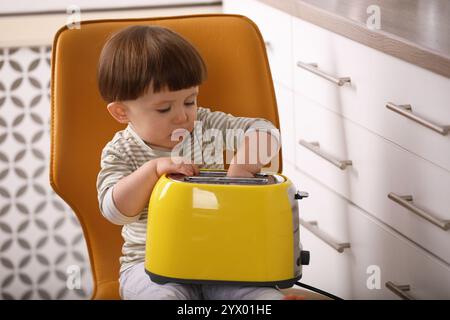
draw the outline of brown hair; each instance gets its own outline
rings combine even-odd
[[[163,27],[138,25],[127,27],[112,35],[103,48],[100,57],[98,68],[97,78],[100,94],[107,103],[115,101],[134,100],[146,93],[151,83],[154,92],[159,92],[166,87],[171,91],[189,88],[200,84],[207,78],[207,71],[206,66],[201,56],[192,44],[175,32]]]

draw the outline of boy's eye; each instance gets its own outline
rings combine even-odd
[[[156,110],[160,113],[165,113],[169,111],[170,111],[171,107],[167,107],[169,108],[161,109]],[[186,101],[185,106],[190,106],[195,105],[196,101],[192,101],[194,102],[187,102]]]
[[[169,107],[165,109],[158,109],[157,111],[160,113],[165,113],[169,111],[170,109],[170,107]]]

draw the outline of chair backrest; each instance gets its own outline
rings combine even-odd
[[[70,206],[77,216],[82,227],[88,250],[93,276],[93,299],[119,299],[118,284],[119,259],[121,252],[122,241],[120,233],[121,228],[110,223],[101,216],[97,200],[96,180],[99,169],[101,150],[117,131],[124,128],[109,115],[98,90],[96,79],[97,64],[102,47],[110,34],[129,25],[158,25],[168,27],[182,35],[194,44],[206,62],[208,73],[208,80],[201,85],[198,100],[198,105],[230,113],[237,116],[262,117],[272,121],[279,129],[279,121],[275,95],[264,43],[257,26],[248,18],[237,15],[206,14],[185,16],[137,19],[96,20],[82,22],[79,29],[61,28],[55,35],[52,54],[51,103],[51,148],[50,181],[54,190]],[[281,173],[281,151],[278,160]]]

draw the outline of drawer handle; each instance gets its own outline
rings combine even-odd
[[[320,239],[340,253],[342,253],[346,248],[350,248],[350,243],[337,243],[327,234],[321,230],[317,227],[317,222],[315,221],[306,221],[300,218],[300,224]]]
[[[412,195],[401,196],[392,192],[388,194],[388,198],[414,213],[446,231],[450,229],[450,220],[442,220],[437,218],[420,208],[419,208],[412,203],[413,199]]]
[[[324,72],[319,69],[318,68],[318,64],[316,63],[306,63],[299,61],[297,61],[297,66],[308,71],[317,75],[340,86],[342,86],[346,83],[351,83],[351,78],[349,77],[335,77]]]
[[[353,161],[349,160],[340,160],[336,159],[330,155],[320,149],[320,144],[317,142],[308,142],[300,138],[299,143],[299,144],[303,146],[319,156],[323,158],[342,170],[346,169],[347,166],[351,166]]]
[[[450,130],[450,126],[441,126],[424,119],[420,117],[412,112],[412,106],[410,105],[397,105],[389,101],[386,105],[387,108],[404,116],[426,127],[435,131],[444,136],[448,134]]]
[[[391,291],[401,298],[405,300],[415,300],[414,298],[407,293],[407,291],[410,291],[410,285],[397,285],[390,281],[389,281],[385,283],[385,286]]]

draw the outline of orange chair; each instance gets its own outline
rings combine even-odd
[[[57,194],[68,203],[79,219],[86,240],[93,276],[93,299],[120,299],[118,288],[119,257],[121,253],[122,239],[120,233],[121,227],[109,223],[100,213],[97,199],[96,180],[99,169],[101,150],[112,137],[115,132],[124,128],[108,114],[105,103],[98,92],[96,77],[97,64],[102,47],[110,34],[129,25],[140,24],[165,26],[179,33],[194,44],[204,59],[208,69],[208,79],[200,88],[199,105],[241,116],[266,118],[279,127],[277,107],[272,80],[263,40],[256,25],[246,17],[235,15],[208,14],[198,15],[157,18],[88,21],[82,22],[79,29],[61,28],[55,36],[53,46],[51,76],[51,148],[50,179],[51,185]],[[279,172],[281,172],[281,151],[279,157]]]

